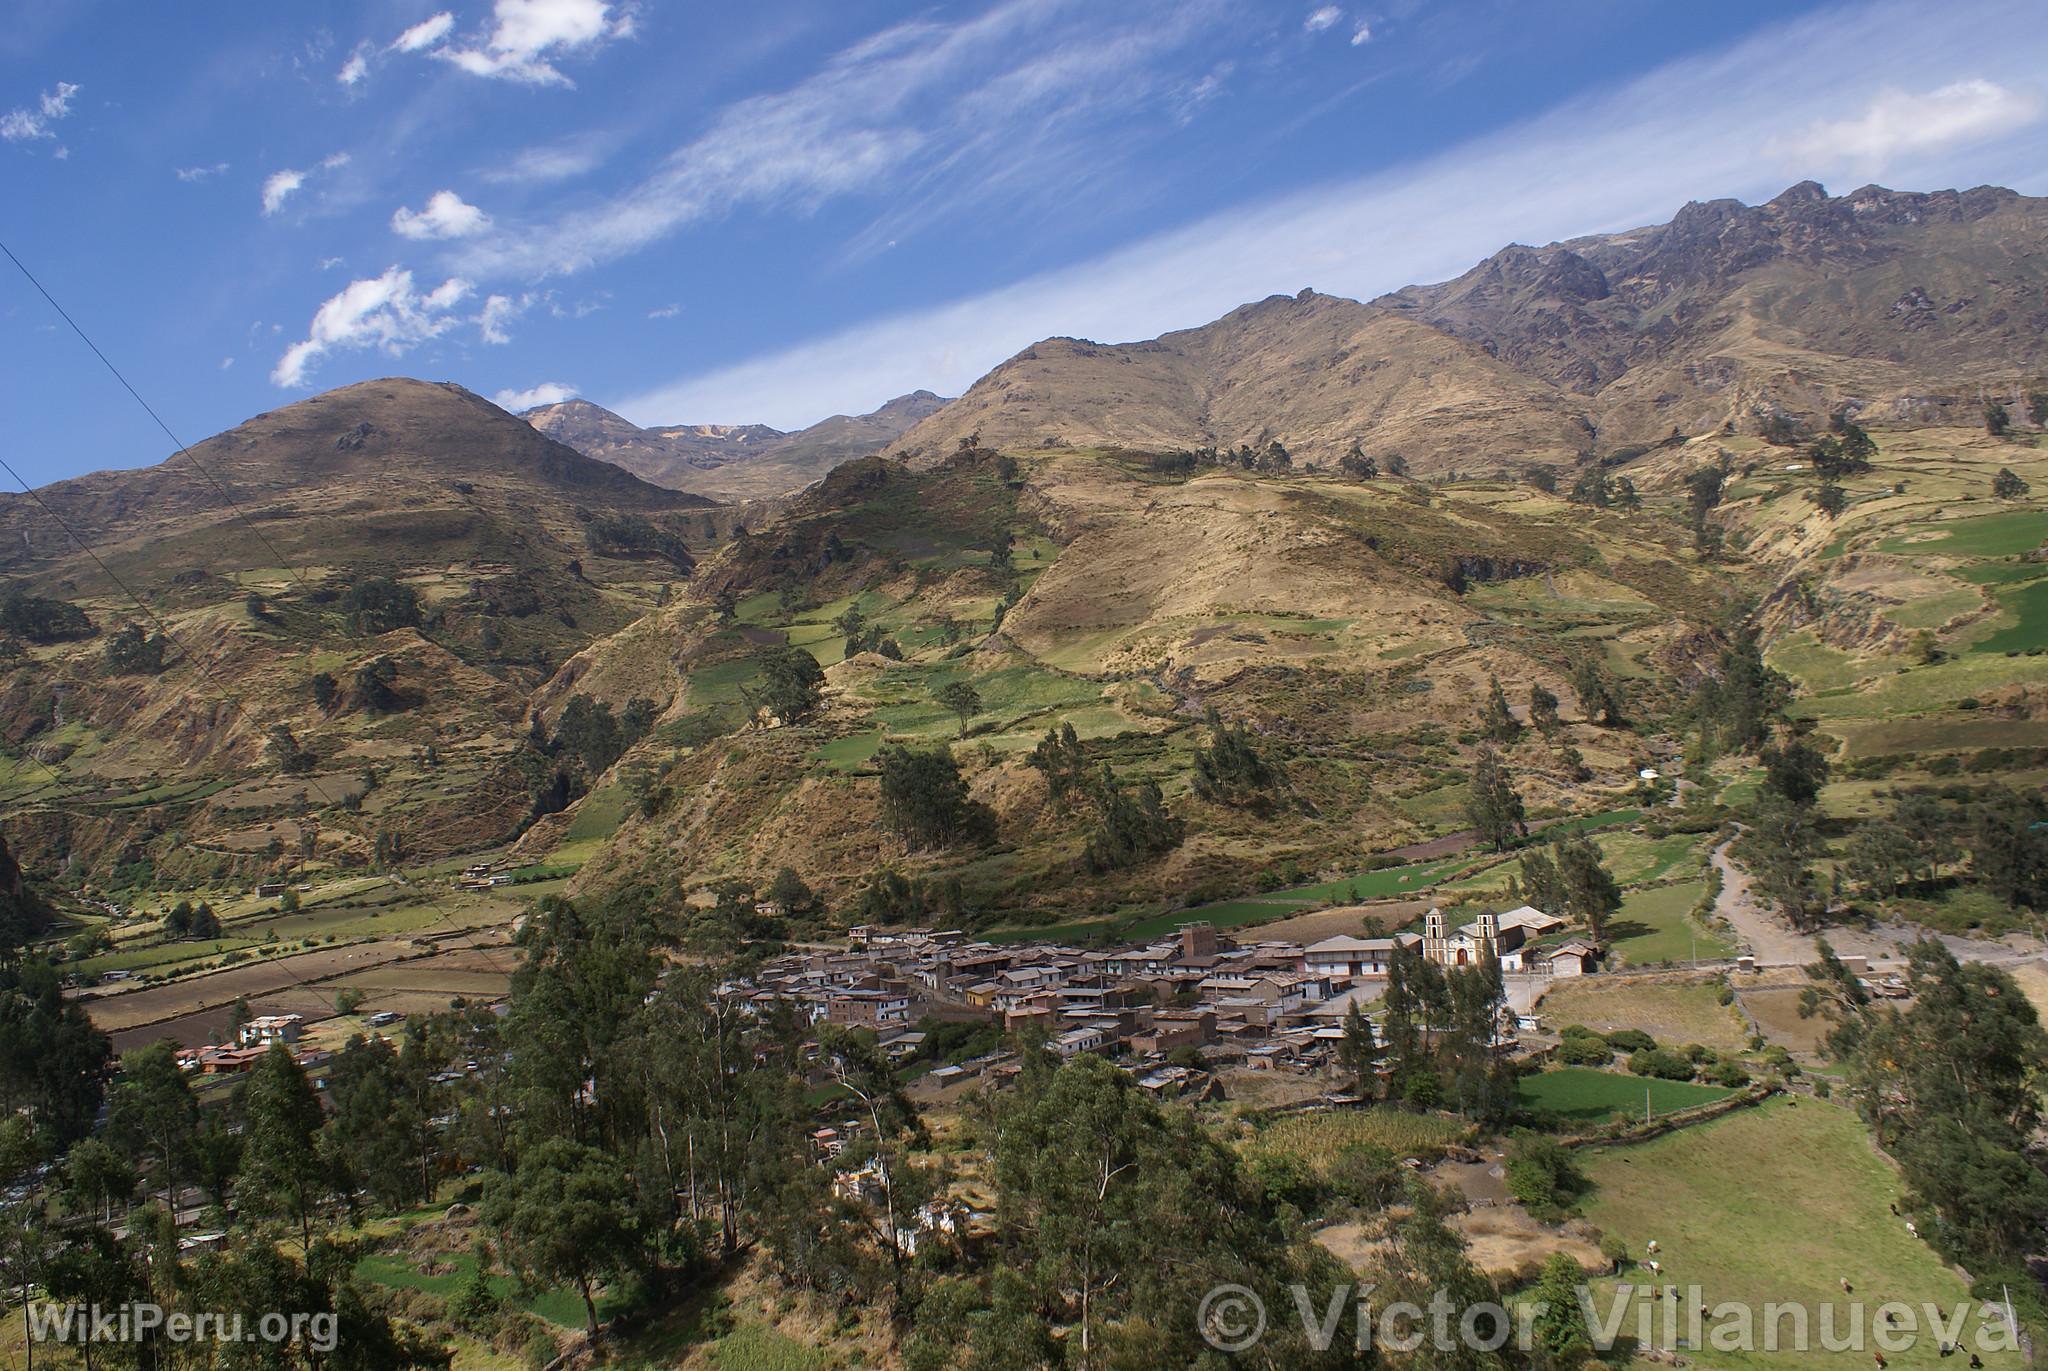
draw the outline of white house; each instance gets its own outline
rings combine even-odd
[[[1402,946],[1412,946],[1421,941],[1413,933],[1402,933],[1391,937],[1363,938],[1340,935],[1327,938],[1304,949],[1302,956],[1303,971],[1312,975],[1340,976],[1352,979],[1386,976],[1395,950]]]

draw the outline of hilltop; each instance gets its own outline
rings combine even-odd
[[[1666,224],[1535,248],[1512,245],[1449,283],[1406,288],[1364,304],[1310,292],[1248,304],[1211,324],[1145,342],[1111,345],[1055,337],[1023,350],[903,437],[902,447],[931,458],[975,434],[992,447],[1259,448],[1276,439],[1299,459],[1331,464],[1356,442],[1383,463],[1397,454],[1419,472],[1500,470],[1510,462],[1611,454],[1679,434],[1756,433],[1779,417],[1810,424],[1847,405],[1871,420],[1908,423],[1971,422],[1986,390],[2008,395],[2047,372],[2048,202],[1996,188],[1911,194],[1870,186],[1839,198],[1808,181],[1755,208],[1728,199],[1686,205]]]
[[[535,781],[501,771],[528,722],[527,694],[577,651],[637,619],[692,572],[697,554],[731,531],[735,513],[700,496],[663,489],[557,443],[462,388],[395,378],[346,387],[259,416],[150,468],[96,473],[0,501],[0,572],[9,598],[77,617],[45,634],[8,637],[0,668],[0,737],[23,755],[8,780],[9,830],[32,870],[63,854],[90,866],[112,858],[211,869],[263,863],[278,812],[328,811],[328,839],[360,861],[379,826],[418,852],[508,837],[529,813]],[[129,804],[128,794],[161,788],[171,807]],[[374,818],[333,831],[345,804]]]

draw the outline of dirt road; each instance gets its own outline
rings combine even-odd
[[[1808,965],[1817,959],[1816,935],[1797,932],[1779,916],[1765,909],[1755,897],[1748,874],[1729,854],[1730,839],[1714,849],[1711,859],[1722,880],[1715,912],[1727,922],[1761,967]],[[1873,970],[1903,967],[1907,947],[1929,930],[1894,920],[1869,927],[1836,924],[1823,932],[1837,954],[1867,956]],[[2040,939],[2017,933],[1998,940],[1969,938],[1950,934],[1935,934],[1959,960],[1985,962],[2009,966],[2043,961],[2045,948]]]

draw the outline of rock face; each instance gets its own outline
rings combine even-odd
[[[1812,418],[1846,404],[1880,417],[1973,419],[1982,387],[2009,388],[2048,373],[2048,201],[1996,188],[1911,194],[1870,186],[1836,198],[1808,181],[1757,207],[1726,200],[1689,204],[1662,225],[1537,247],[1509,246],[1451,282],[1406,288],[1365,304],[1307,292],[1248,305],[1209,325],[1123,346],[1053,338],[1022,351],[902,439],[904,448],[934,458],[976,432],[988,446],[1232,447],[1278,439],[1300,460],[1331,461],[1355,442],[1379,458],[1398,452],[1420,471],[1591,453],[1734,425],[1751,430],[1774,412]]]
[[[677,425],[644,429],[588,400],[570,400],[529,410],[520,416],[542,433],[581,452],[619,466],[657,484],[725,499],[770,498],[803,488],[841,462],[882,451],[916,423],[939,410],[948,402],[926,390],[895,398],[868,415],[831,417],[798,432],[785,432],[763,425]]]

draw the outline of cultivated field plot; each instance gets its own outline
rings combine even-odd
[[[1657,962],[1729,957],[1733,949],[1723,936],[1698,924],[1690,915],[1705,889],[1702,882],[1690,881],[1680,884],[1628,891],[1619,911],[1607,922],[1606,935],[1613,949],[1630,964],[1639,966]]]
[[[1812,1057],[1821,1054],[1823,1041],[1831,1025],[1824,1017],[1801,1018],[1799,1012],[1800,999],[1810,982],[1802,975],[1779,973],[1771,976],[1736,978],[1737,998],[1767,1038],[1793,1052]]]
[[[1435,1156],[1446,1146],[1466,1140],[1471,1131],[1469,1123],[1446,1115],[1410,1113],[1390,1106],[1375,1106],[1371,1108],[1297,1114],[1284,1117],[1257,1131],[1243,1146],[1248,1156],[1288,1156],[1325,1171],[1345,1147],[1360,1144],[1382,1147],[1400,1156]]]
[[[365,1010],[395,1008],[407,1013],[444,1008],[453,997],[492,999],[505,994],[515,954],[492,934],[472,934],[423,947],[409,939],[391,939],[251,962],[201,976],[87,1001],[95,1022],[112,1036],[120,1050],[167,1037],[189,1047],[221,1039],[235,1000],[246,997],[254,1014],[299,1013],[311,1023],[334,1015],[334,994],[343,986],[356,985],[365,991]]]
[[[1583,1206],[1589,1219],[1607,1233],[1621,1237],[1639,1260],[1649,1240],[1659,1242],[1660,1274],[1631,1268],[1618,1278],[1652,1290],[1664,1284],[1698,1287],[1709,1308],[1725,1300],[1752,1303],[1778,1302],[1803,1306],[1817,1334],[1821,1303],[1865,1299],[1870,1320],[1881,1301],[1936,1302],[1947,1312],[1968,1298],[1963,1282],[1888,1209],[1901,1197],[1901,1182],[1851,1111],[1824,1101],[1787,1098],[1674,1132],[1645,1143],[1585,1150],[1579,1155],[1596,1188]],[[1869,1350],[1848,1356],[1790,1352],[1744,1354],[1716,1351],[1710,1344],[1681,1354],[1696,1365],[1737,1368],[1873,1365]],[[1960,1367],[1967,1358],[1940,1359],[1936,1337],[1923,1337],[1911,1351],[1885,1354],[1893,1367]],[[2017,1367],[2017,1355],[1985,1356],[1988,1367]],[[1615,1283],[1602,1281],[1598,1309]],[[1845,1297],[1839,1283],[1846,1279],[1854,1291]]]
[[[1618,1119],[1638,1119],[1712,1103],[1736,1093],[1727,1088],[1664,1080],[1613,1071],[1571,1067],[1548,1071],[1523,1079],[1518,1092],[1529,1107],[1576,1121],[1595,1123]]]
[[[1704,982],[1615,983],[1594,977],[1560,983],[1548,992],[1537,1006],[1545,1024],[1556,1030],[1577,1023],[1603,1033],[1625,1028],[1642,1029],[1662,1045],[1677,1048],[1696,1043],[1723,1051],[1740,1051],[1748,1044],[1744,1024],[1731,1007],[1718,1004],[1718,986]]]

